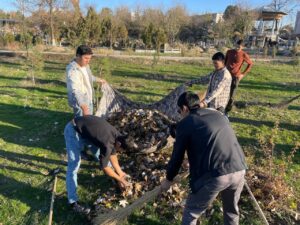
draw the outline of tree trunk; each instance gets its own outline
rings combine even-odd
[[[112,45],[113,39],[112,31],[110,31],[110,37],[109,35],[110,39],[110,49],[112,49]]]
[[[53,1],[51,1],[53,0],[49,1],[49,8],[50,22],[50,26],[51,38],[51,42],[52,46],[55,46],[56,45],[54,33],[53,17]]]

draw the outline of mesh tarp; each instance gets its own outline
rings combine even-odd
[[[180,118],[177,109],[177,101],[179,96],[186,91],[186,86],[182,85],[176,88],[161,100],[157,102],[150,104],[145,104],[137,102],[134,102],[127,98],[122,94],[107,83],[103,84],[101,89],[103,94],[99,104],[96,112],[96,116],[107,118],[114,112],[124,111],[134,109],[146,109],[157,110],[164,114],[174,121],[176,121]]]

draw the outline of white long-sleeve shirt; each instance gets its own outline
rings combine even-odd
[[[67,84],[68,98],[68,102],[70,106],[73,107],[85,105],[90,106],[93,102],[93,82],[97,79],[92,74],[90,69],[89,66],[84,67],[84,68],[79,66],[76,62],[77,61],[72,61],[66,68],[66,78]]]

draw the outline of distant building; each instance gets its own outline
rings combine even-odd
[[[248,36],[248,46],[256,46],[263,47],[268,43],[277,43],[279,39],[279,31],[281,27],[282,19],[283,17],[287,15],[287,13],[280,11],[274,10],[269,7],[263,7],[259,9],[258,10],[258,17],[256,20],[256,25],[252,31]]]
[[[259,35],[276,36],[280,33],[279,32],[281,25],[282,18],[287,15],[285,12],[273,10],[269,8],[265,7],[261,10],[258,20],[259,22],[258,29],[258,33]]]
[[[299,36],[300,34],[300,11],[298,11],[296,19],[294,31],[295,35]]]
[[[130,13],[131,19],[131,21],[135,21],[136,19],[136,12],[132,12]]]
[[[223,15],[225,14],[219,13],[214,13],[213,15],[212,13],[212,18],[214,23],[216,24],[221,22],[225,22],[224,21]]]
[[[5,33],[11,33],[15,34],[17,30],[16,27],[16,26],[19,22],[18,20],[12,19],[0,19],[0,32]]]
[[[223,15],[225,14],[217,13],[207,13],[203,14],[197,15],[192,15],[191,18],[194,19],[199,22],[200,21],[207,21],[208,23],[208,19],[211,23],[216,24],[221,22],[225,22],[224,21]]]

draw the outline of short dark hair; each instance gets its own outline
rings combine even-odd
[[[216,53],[212,56],[212,60],[223,61],[225,61],[225,56],[222,52],[218,52]]]
[[[118,142],[122,145],[120,147],[125,150],[128,148],[127,140],[127,136],[123,135],[121,135],[116,138],[116,142]]]
[[[237,45],[244,45],[244,41],[245,40],[241,39],[237,41]]]
[[[91,48],[86,45],[81,45],[77,48],[76,52],[76,56],[88,55],[92,55],[93,53]]]
[[[200,100],[198,95],[190,91],[186,92],[185,92],[179,96],[177,103],[177,104],[182,110],[184,105],[190,110],[196,109],[200,108]]]

